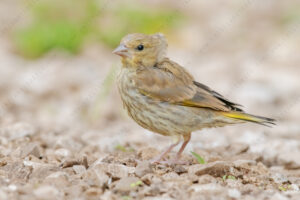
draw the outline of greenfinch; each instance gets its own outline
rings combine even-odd
[[[120,45],[112,52],[122,57],[122,67],[117,82],[119,91],[124,107],[132,119],[142,127],[151,131],[167,136],[172,136],[176,138],[176,142],[172,145],[157,158],[152,162],[159,163],[167,162],[170,163],[181,163],[180,158],[183,151],[190,140],[192,131],[200,130],[204,128],[221,127],[226,125],[247,122],[252,122],[263,125],[269,125],[274,124],[274,119],[248,114],[241,109],[239,104],[233,103],[207,86],[196,81],[190,73],[180,65],[166,57],[167,42],[163,34],[160,33],[149,35],[138,33],[134,33],[126,36],[121,40]],[[164,159],[166,156],[183,138],[183,143],[174,159],[166,161]]]

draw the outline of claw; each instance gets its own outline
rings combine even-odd
[[[175,159],[171,159],[171,160],[160,161],[159,164],[165,164],[169,166],[174,165],[189,165],[189,162],[187,161]]]

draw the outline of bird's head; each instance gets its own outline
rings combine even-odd
[[[167,47],[167,43],[165,38],[163,34],[159,33],[151,35],[149,35],[138,33],[134,33],[126,36],[121,40],[120,44],[113,52],[113,53],[122,57],[122,62],[125,67],[137,67],[141,66],[148,67],[153,66],[164,58]]]

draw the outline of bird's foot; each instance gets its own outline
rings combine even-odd
[[[155,158],[154,158],[150,160],[150,163],[153,164],[161,164],[159,163],[163,162],[163,158],[160,156]]]
[[[178,159],[174,159],[164,160],[155,159],[150,161],[152,164],[164,164],[169,166],[174,165],[189,165],[189,162],[187,161],[182,160]]]
[[[172,159],[170,160],[162,161],[161,164],[172,165],[189,165],[189,162],[187,161],[176,159]]]

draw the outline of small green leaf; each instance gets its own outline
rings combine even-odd
[[[143,184],[144,183],[140,180],[134,183],[132,183],[131,182],[130,187],[135,187]]]
[[[222,178],[224,182],[226,179],[236,180],[236,177],[231,175],[224,175]]]
[[[236,180],[236,177],[231,175],[228,175],[227,178],[228,179]]]
[[[119,144],[114,147],[115,149],[116,150],[124,152],[134,152],[135,150],[131,147],[126,147],[122,145]]]
[[[227,178],[227,175],[225,175],[222,177],[222,178],[224,182]]]
[[[287,188],[283,186],[279,186],[278,189],[282,191],[287,191]]]
[[[123,152],[127,152],[127,151],[126,147],[123,146],[118,144],[118,145],[115,146],[115,149]]]
[[[206,163],[204,159],[198,154],[192,151],[191,152],[191,153],[197,160],[199,164],[205,164]]]
[[[129,196],[122,196],[122,199],[125,200],[130,200],[133,199]]]

